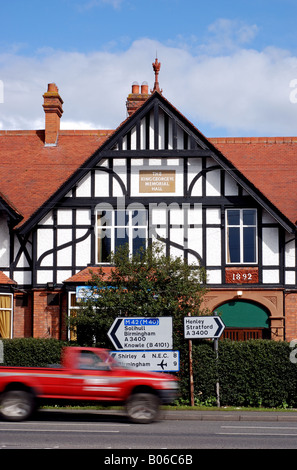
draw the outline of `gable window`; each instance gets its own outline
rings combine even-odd
[[[142,247],[146,247],[147,241],[147,211],[144,209],[135,209],[111,210],[97,210],[97,224],[96,228],[97,234],[97,263],[103,263],[108,261],[108,257],[111,253],[116,251],[121,246],[127,244],[129,245],[129,250],[132,255],[138,251]]]
[[[257,213],[256,209],[228,209],[226,216],[226,258],[228,264],[236,263],[238,264],[257,263]]]

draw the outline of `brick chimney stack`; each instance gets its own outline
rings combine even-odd
[[[140,90],[139,84],[135,81],[132,85],[132,93],[128,95],[127,101],[126,104],[128,115],[130,116],[146,101],[149,96],[148,88],[148,84],[145,82],[143,82]]]
[[[60,119],[62,115],[63,111],[62,107],[63,101],[59,94],[58,88],[55,83],[49,83],[47,92],[43,94],[44,102],[43,106],[45,114],[45,146],[53,146],[57,145],[57,141],[60,128]]]

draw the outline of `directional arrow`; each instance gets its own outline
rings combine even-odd
[[[117,349],[122,349],[123,347],[120,342],[117,336],[116,337],[116,333],[121,324],[123,320],[122,318],[118,318],[113,324],[111,328],[108,333],[109,338],[110,338],[114,345]]]
[[[216,332],[215,333],[214,337],[216,338],[220,337],[225,327],[225,326],[222,320],[218,317],[213,317],[218,326],[218,328]]]

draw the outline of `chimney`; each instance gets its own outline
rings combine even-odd
[[[55,83],[49,83],[47,92],[43,94],[44,102],[43,106],[45,114],[45,146],[53,146],[57,145],[57,141],[60,128],[60,119],[62,115],[63,111],[62,107],[63,101],[59,94],[58,88]]]
[[[127,101],[126,104],[128,115],[130,116],[146,101],[149,96],[148,89],[148,84],[145,82],[143,82],[140,89],[139,85],[137,82],[133,82],[132,87],[132,93],[128,95]]]

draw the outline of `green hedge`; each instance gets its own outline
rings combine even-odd
[[[290,361],[291,350],[289,343],[264,340],[256,340],[243,342],[219,341],[218,360],[216,358],[212,341],[203,341],[197,340],[193,343],[193,367],[195,402],[208,405],[216,405],[216,382],[218,376],[220,387],[220,406],[287,407],[297,408],[297,365]],[[45,366],[59,363],[62,347],[68,344],[54,339],[29,339],[21,339],[3,340],[4,350],[4,363],[0,365],[17,366]],[[181,393],[181,402],[189,403],[189,375],[188,344],[186,341],[180,354],[181,361],[179,374]]]
[[[220,406],[287,407],[297,408],[297,364],[290,362],[290,354],[292,350],[288,342],[279,342],[264,340],[254,340],[243,342],[234,342],[225,340],[219,342],[218,358],[217,362],[212,342],[193,344],[193,362],[195,399],[201,403],[207,403],[214,402],[216,397],[216,382],[218,378],[220,388]],[[185,376],[182,383],[185,385]]]
[[[62,347],[67,343],[53,339],[19,338],[21,339],[2,339],[4,348],[4,363],[0,364],[6,366],[39,367],[44,367],[53,364],[60,363],[61,351]]]

